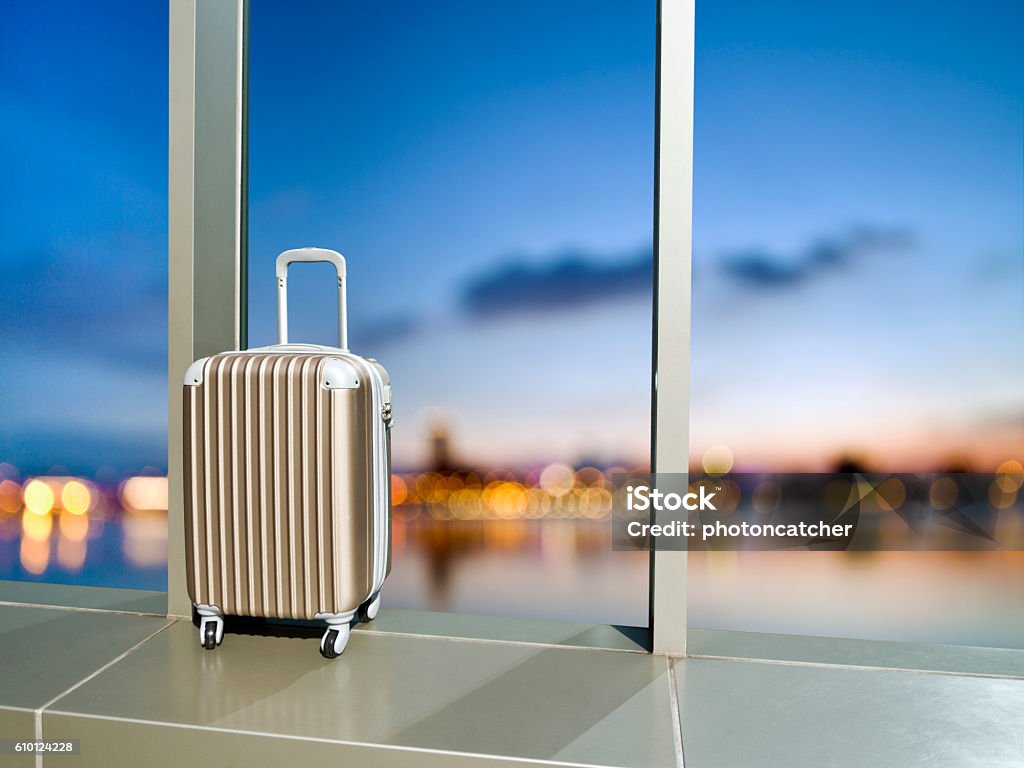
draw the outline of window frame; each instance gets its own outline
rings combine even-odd
[[[168,616],[186,617],[192,614],[185,586],[181,376],[194,359],[219,351],[246,347],[247,114],[248,0],[170,0],[169,233],[169,277]],[[687,472],[688,443],[694,23],[694,0],[659,0],[657,7],[657,33],[654,219],[654,296],[652,360],[652,467],[664,472]],[[686,552],[650,552],[648,648],[658,653],[683,655],[686,647]]]

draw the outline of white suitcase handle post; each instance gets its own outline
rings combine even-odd
[[[288,344],[287,286],[287,276],[289,265],[294,262],[328,262],[334,265],[337,273],[338,291],[338,311],[339,349],[348,350],[347,337],[346,273],[345,258],[336,251],[319,248],[302,248],[283,251],[276,259],[276,266],[278,309],[278,345]]]

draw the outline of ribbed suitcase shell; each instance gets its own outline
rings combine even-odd
[[[265,350],[221,353],[205,360],[199,383],[184,388],[187,583],[192,603],[217,606],[223,614],[301,619],[353,611],[379,588],[390,569],[390,402],[383,403],[379,392],[390,391],[383,367],[345,352],[310,347],[311,352]],[[356,388],[326,388],[325,368],[332,358],[343,359],[364,371]],[[380,391],[374,395],[374,376]],[[384,419],[383,430],[374,424]]]

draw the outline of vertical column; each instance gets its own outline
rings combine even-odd
[[[169,498],[168,521],[168,615],[190,616],[190,606],[185,587],[182,467],[182,378],[189,364],[197,358],[244,345],[245,211],[244,100],[245,0],[169,0],[169,179],[168,246],[169,272],[168,453]]]
[[[695,0],[660,0],[658,13],[655,202],[655,258],[653,426],[652,470],[661,473],[683,473],[688,472],[691,311],[693,115]],[[687,552],[651,552],[650,604],[653,652],[684,656],[686,652],[686,580]]]

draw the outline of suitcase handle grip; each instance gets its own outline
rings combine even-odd
[[[328,262],[334,265],[337,273],[338,291],[338,311],[339,349],[348,350],[347,335],[346,273],[345,258],[336,251],[319,248],[301,248],[284,251],[276,258],[276,266],[278,309],[278,345],[288,344],[287,285],[287,276],[289,265],[295,262]]]

